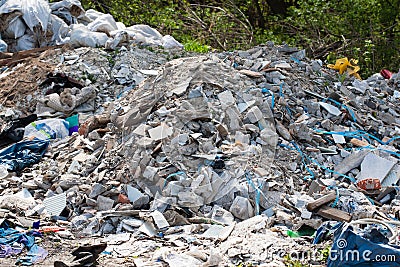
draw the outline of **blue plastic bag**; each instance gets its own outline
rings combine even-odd
[[[358,233],[354,232],[353,227],[347,223],[329,224],[326,223],[317,230],[317,234],[314,243],[316,243],[323,239],[324,235],[334,232],[334,241],[328,258],[327,267],[373,267],[377,266],[382,267],[391,267],[400,266],[400,247],[395,245],[389,245],[386,238],[378,231],[371,230],[367,228]]]

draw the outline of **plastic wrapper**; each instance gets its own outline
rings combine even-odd
[[[29,125],[25,127],[24,137],[31,138],[33,137],[39,139],[43,140],[61,138],[61,139],[67,137],[69,134],[69,123],[62,119],[46,119],[30,123]]]
[[[24,35],[26,28],[26,26],[24,22],[21,17],[16,17],[10,22],[7,29],[3,32],[3,36],[6,38],[15,39],[19,38]]]
[[[77,22],[77,18],[85,14],[85,12],[79,0],[64,0],[62,1],[50,4],[50,7],[52,11],[52,13],[60,18],[69,25],[78,23]]]
[[[36,47],[36,42],[34,36],[30,34],[27,34],[17,39],[17,42],[16,51],[28,50],[32,49]]]
[[[183,45],[174,39],[173,37],[169,35],[165,35],[162,39],[162,46],[167,49],[178,48],[183,48]]]
[[[77,26],[79,27],[74,27],[74,28],[71,34],[70,41],[73,46],[78,47],[82,46],[95,47],[103,47],[107,41],[109,39],[108,38],[107,34],[98,32],[92,32],[88,30],[85,26],[81,25]]]
[[[61,19],[55,15],[51,15],[51,18],[49,26],[53,34],[52,35],[52,40],[51,38],[52,43],[56,45],[60,44],[65,43],[67,39],[66,39],[69,35],[70,34],[70,30],[67,24]]]
[[[20,0],[21,6],[23,14],[23,18],[25,22],[31,31],[33,31],[36,26],[40,25],[43,31],[46,31],[51,12],[47,1],[41,0]]]
[[[118,29],[118,27],[113,17],[109,14],[105,14],[99,17],[95,20],[87,25],[87,27],[90,31],[95,32],[103,32],[109,34],[110,32]]]

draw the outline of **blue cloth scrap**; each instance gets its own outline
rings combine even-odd
[[[0,258],[3,258],[11,256],[20,254],[26,246],[28,250],[27,255],[18,259],[16,263],[27,266],[32,265],[37,262],[42,261],[49,254],[46,250],[35,244],[35,237],[42,236],[41,232],[35,231],[30,231],[26,233],[22,233],[15,229],[9,228],[5,227],[0,227]]]
[[[0,165],[6,165],[9,171],[20,171],[26,167],[30,166],[40,161],[40,160],[44,155],[49,144],[49,140],[41,140],[35,139],[31,141],[23,141],[19,142],[0,151]]]

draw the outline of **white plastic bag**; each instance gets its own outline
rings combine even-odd
[[[116,23],[118,30],[125,30],[126,28],[127,27],[123,24],[125,23],[120,22],[116,22]]]
[[[80,25],[73,25],[73,29],[71,33],[70,39],[70,43],[75,47],[87,46],[90,47],[104,47],[105,43],[107,42],[108,38],[107,34],[98,32],[92,32],[87,29],[86,26]]]
[[[66,23],[61,19],[55,15],[51,15],[51,19],[50,22],[49,27],[53,35],[51,40],[53,44],[57,45],[61,44],[66,43],[66,39],[65,39],[70,33],[70,29]]]
[[[60,119],[46,119],[42,120],[36,121],[32,123],[25,127],[24,137],[31,138],[35,137],[43,140],[60,138],[61,139],[67,137],[69,134],[69,124],[66,120]]]
[[[26,28],[26,26],[24,22],[21,17],[15,17],[9,24],[7,29],[3,32],[3,36],[6,38],[12,39],[16,39],[19,38],[24,35]]]
[[[44,33],[47,29],[48,22],[50,17],[50,10],[48,2],[44,0],[7,0],[0,8],[0,14],[8,14],[14,12],[22,13],[22,18],[29,29],[33,32],[35,32],[34,28],[39,27]]]
[[[31,34],[26,34],[21,37],[17,39],[17,42],[16,51],[30,50],[36,47],[36,42],[34,36]]]
[[[156,40],[161,40],[163,36],[155,29],[147,25],[137,24],[139,25],[134,25],[127,28],[127,30],[130,30],[139,34],[143,35],[144,37]]]
[[[133,40],[137,43],[141,43],[147,45],[157,45],[161,46],[162,44],[161,40],[163,36],[156,30],[147,25],[134,25],[129,27],[125,30]]]
[[[103,32],[109,34],[110,32],[118,29],[118,27],[113,17],[109,14],[105,14],[97,18],[92,22],[87,25],[87,27],[90,31],[97,32]]]
[[[184,46],[173,38],[173,37],[169,35],[165,35],[162,39],[162,46],[167,49],[178,48],[182,49]]]
[[[105,14],[95,10],[91,9],[90,9],[86,11],[85,16],[92,21],[96,20],[97,18],[103,15],[105,15]]]
[[[21,3],[23,18],[25,22],[31,31],[34,32],[34,27],[40,25],[44,32],[45,31],[46,31],[51,12],[48,2],[43,0],[19,0]]]
[[[52,11],[52,14],[57,16],[65,21],[68,25],[75,24],[77,23],[77,18],[85,14],[85,12],[81,4],[78,0],[64,0],[62,1],[49,4]]]

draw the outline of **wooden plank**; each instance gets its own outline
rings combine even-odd
[[[336,192],[333,191],[328,194],[321,197],[313,202],[311,202],[307,204],[307,208],[309,211],[313,211],[319,207],[332,201],[335,200],[336,196]]]
[[[385,196],[393,192],[394,190],[395,192],[395,188],[393,187],[387,187],[382,191],[384,192],[382,192],[377,196],[375,200],[378,201],[382,200]]]
[[[21,62],[21,60],[31,57],[37,57],[43,52],[48,50],[60,48],[64,46],[65,45],[58,45],[54,46],[50,46],[21,51],[11,54],[11,58],[9,53],[4,54],[1,56],[6,58],[0,59],[0,66],[8,66]]]
[[[352,217],[349,213],[342,211],[338,209],[324,205],[318,210],[317,214],[325,218],[334,220],[339,221],[341,221],[350,222]]]

